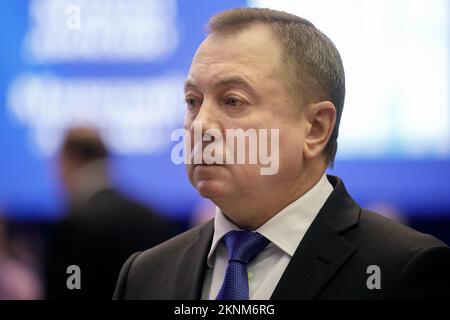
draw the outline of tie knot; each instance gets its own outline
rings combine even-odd
[[[260,234],[256,232],[246,231],[230,231],[224,238],[228,253],[228,257],[229,261],[237,261],[246,264],[253,258],[263,249],[268,245],[270,241]]]

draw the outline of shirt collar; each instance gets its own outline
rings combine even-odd
[[[236,230],[241,230],[241,229],[225,217],[220,208],[216,206],[215,216],[214,223],[214,233],[211,247],[209,252],[207,261],[210,268],[212,268],[213,264],[212,259],[218,244],[225,235],[231,231]]]
[[[329,196],[334,190],[325,173],[317,184],[306,193],[283,209],[255,231],[259,233],[268,239],[272,243],[288,255],[292,256],[315,218]],[[240,228],[226,218],[220,208],[216,207],[214,226],[214,233],[211,247],[208,256],[208,265],[211,269],[213,265],[213,259],[215,251],[222,238],[229,232],[235,230],[240,230]]]

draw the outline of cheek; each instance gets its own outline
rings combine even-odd
[[[304,137],[303,133],[300,129],[292,130],[285,130],[282,132],[280,132],[280,169],[285,168],[289,170],[300,167],[302,163],[303,159]]]
[[[196,117],[196,113],[190,109],[188,109],[185,111],[184,122],[184,129],[189,130],[191,129],[192,124]]]
[[[258,165],[250,164],[235,164],[232,169],[235,177],[239,179],[241,184],[245,185],[248,184],[253,184],[255,179],[257,179],[260,175],[260,168]]]

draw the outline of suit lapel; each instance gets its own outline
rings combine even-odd
[[[308,230],[292,258],[273,294],[271,299],[312,299],[316,297],[337,271],[349,258],[355,250],[355,247],[344,239],[341,234],[358,223],[359,220],[360,208],[350,197],[346,191],[340,179],[329,175],[329,180],[334,186],[334,190],[326,202],[316,218]]]
[[[185,250],[178,261],[178,271],[174,285],[175,290],[173,291],[176,293],[174,299],[183,300],[197,300],[201,298],[201,293],[203,281],[207,260],[207,255],[210,249],[214,230],[213,219],[201,227],[196,238]],[[187,266],[184,269],[183,266]]]
[[[297,249],[274,292],[271,299],[313,299],[326,284],[340,267],[350,256],[354,252],[355,248],[338,236],[320,219],[315,221]]]

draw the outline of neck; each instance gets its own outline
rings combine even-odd
[[[215,204],[219,207],[227,218],[240,228],[246,230],[256,230],[268,221],[284,208],[301,197],[316,185],[323,175],[325,168],[310,169],[304,168],[304,172],[309,173],[300,177],[295,184],[289,187],[284,185],[282,188],[276,188],[269,190],[269,194],[258,194],[247,197],[242,197],[238,196],[237,199],[222,201],[216,199],[212,199]]]

